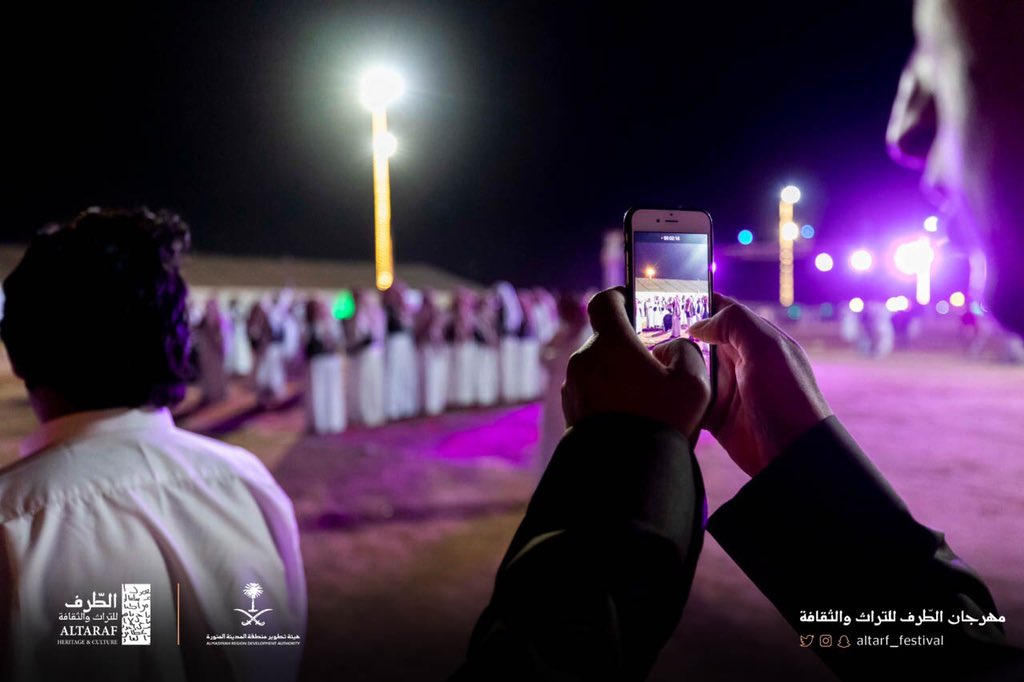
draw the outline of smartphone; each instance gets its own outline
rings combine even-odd
[[[713,244],[711,215],[705,211],[655,208],[632,208],[625,214],[624,221],[628,298],[630,320],[639,338],[649,350],[679,337],[690,338],[686,331],[690,325],[713,314]],[[716,359],[709,345],[698,341],[710,373],[713,388],[716,374]]]

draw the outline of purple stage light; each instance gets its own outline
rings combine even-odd
[[[901,244],[894,251],[893,260],[898,270],[904,274],[915,275],[928,271],[935,259],[935,253],[927,237],[922,237],[912,241]]]
[[[868,270],[872,267],[873,259],[871,252],[866,249],[856,249],[850,256],[849,262],[852,268],[859,272],[864,272]]]

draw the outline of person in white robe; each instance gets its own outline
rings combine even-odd
[[[561,390],[570,356],[589,339],[591,331],[586,312],[586,301],[577,295],[563,294],[558,301],[560,324],[558,331],[548,344],[542,348],[541,358],[548,376],[542,407],[539,439],[531,468],[538,477],[546,468],[555,448],[567,429],[563,415]]]
[[[286,395],[287,383],[284,364],[283,340],[284,336],[269,296],[264,296],[250,311],[247,327],[255,358],[254,381],[259,402],[265,407],[280,403]]]
[[[449,405],[458,408],[471,407],[476,401],[477,345],[475,333],[475,294],[466,288],[458,288],[454,294],[452,306],[452,318],[446,335],[451,347],[449,398]]]
[[[541,287],[535,287],[532,292],[534,298],[533,311],[538,340],[542,347],[551,341],[559,327],[559,317],[556,297],[547,290]]]
[[[362,289],[357,292],[355,298],[356,310],[351,322],[353,332],[348,345],[349,354],[350,396],[351,414],[354,421],[368,427],[376,427],[385,422],[384,391],[384,350],[386,331],[386,317],[376,290]]]
[[[680,296],[675,296],[672,300],[670,313],[672,317],[671,328],[671,338],[674,339],[678,338],[682,335],[684,308],[680,301]],[[688,314],[686,324],[689,325],[690,318]]]
[[[223,402],[227,396],[227,372],[226,357],[229,344],[229,331],[226,318],[222,313],[216,296],[206,300],[202,319],[194,330],[194,337],[198,368],[198,376],[201,393],[201,406]]]
[[[503,281],[495,284],[494,292],[498,302],[498,318],[497,322],[499,338],[500,397],[503,403],[514,403],[522,400],[523,395],[520,344],[520,333],[523,322],[523,311],[515,288],[508,282]]]
[[[424,414],[435,416],[443,412],[447,403],[449,376],[450,347],[445,338],[445,331],[448,324],[448,316],[438,303],[437,294],[434,290],[428,289],[423,293],[423,303],[416,317],[416,340],[421,376],[421,396]]]
[[[522,290],[518,293],[523,314],[523,318],[519,333],[520,401],[532,401],[539,398],[541,390],[541,368],[540,359],[541,345],[539,341],[534,302],[535,294],[529,290]]]
[[[253,354],[247,331],[246,314],[241,304],[236,298],[229,302],[228,309],[228,316],[231,322],[231,334],[229,344],[229,358],[227,362],[229,374],[240,377],[247,377],[252,373],[254,361]]]
[[[478,299],[476,310],[475,332],[477,361],[476,370],[476,403],[481,406],[492,406],[498,403],[500,395],[500,361],[499,300],[493,292],[487,292]]]
[[[408,299],[408,288],[402,281],[397,281],[384,293],[384,302],[387,318],[387,331],[385,351],[385,413],[388,420],[395,420],[411,417],[419,414],[419,378],[418,359],[414,339],[413,311]]]
[[[305,302],[299,300],[292,289],[287,288],[280,291],[271,314],[276,328],[280,328],[282,337],[281,344],[282,357],[286,377],[299,378],[303,376],[305,369],[305,360],[303,349],[305,310]]]
[[[534,297],[533,316],[535,324],[537,340],[540,349],[544,348],[554,337],[560,326],[557,301],[553,294],[542,287],[535,287],[532,291]],[[538,396],[544,393],[548,381],[545,363],[540,361],[537,391]]]
[[[319,435],[340,433],[345,430],[347,420],[345,400],[342,356],[339,351],[344,345],[343,333],[339,322],[332,316],[328,307],[321,298],[314,296],[306,302],[306,334],[305,353],[308,365],[307,408],[310,430]]]

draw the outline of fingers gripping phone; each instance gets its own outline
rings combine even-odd
[[[690,325],[713,314],[713,272],[712,221],[708,212],[680,209],[632,208],[625,214],[624,221],[629,317],[639,338],[649,350],[677,338],[690,338],[686,331]],[[709,370],[714,391],[717,363],[713,350],[706,343],[698,342]]]

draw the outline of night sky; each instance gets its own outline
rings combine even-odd
[[[896,167],[886,158],[882,136],[900,69],[912,46],[909,1],[603,3],[527,2],[139,3],[128,9],[38,7],[6,22],[4,45],[7,191],[0,241],[21,241],[47,221],[68,218],[85,205],[145,205],[177,209],[192,225],[197,250],[369,260],[373,253],[369,115],[357,101],[357,79],[366,66],[385,62],[406,76],[407,93],[388,113],[400,150],[391,163],[396,260],[428,261],[482,281],[498,279],[581,288],[598,283],[601,231],[618,226],[629,205],[682,205],[711,211],[719,244],[729,243],[744,226],[770,240],[781,186],[793,181],[804,190],[797,220],[814,223],[821,241],[867,237],[895,221],[914,222],[927,213],[914,174]]]

